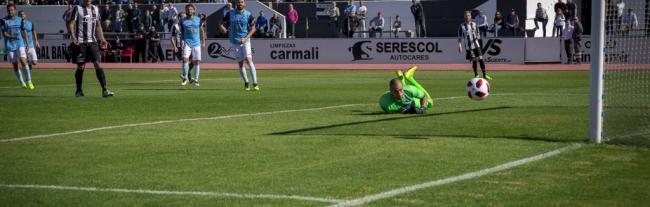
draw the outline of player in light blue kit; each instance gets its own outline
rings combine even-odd
[[[230,41],[236,51],[236,58],[239,64],[240,72],[244,82],[245,90],[249,91],[250,89],[248,79],[244,65],[244,60],[248,64],[253,82],[253,89],[257,91],[260,90],[257,80],[256,70],[252,60],[251,44],[250,39],[252,35],[256,33],[255,24],[255,19],[249,11],[245,10],[245,0],[238,0],[237,6],[237,10],[232,10],[225,16],[224,20],[220,26],[221,30],[225,32],[229,32]]]
[[[5,49],[7,53],[8,60],[13,64],[14,71],[22,87],[28,89],[33,90],[34,86],[31,81],[31,75],[27,64],[25,47],[30,45],[25,40],[27,36],[26,32],[22,28],[22,18],[16,16],[16,8],[15,4],[10,4],[6,6],[8,15],[2,19],[2,32],[5,42]],[[23,75],[19,69],[19,63],[22,67],[22,71],[24,74],[24,80]]]
[[[38,60],[36,50],[35,48],[41,47],[40,46],[38,39],[37,34],[34,29],[33,23],[29,20],[27,19],[27,15],[23,10],[19,11],[17,15],[21,17],[23,21],[22,28],[27,34],[27,38],[29,46],[29,47],[26,52],[28,64],[30,69],[33,69],[33,65],[34,66],[38,64]]]
[[[194,73],[193,82],[195,86],[199,86],[199,80],[200,68],[199,64],[201,60],[201,49],[205,47],[205,40],[206,36],[199,17],[195,13],[196,7],[192,4],[186,4],[186,18],[182,19],[180,25],[181,45],[183,49],[183,67],[182,76],[184,77],[182,85],[186,85],[189,80],[189,60],[192,55],[192,62],[194,66]]]

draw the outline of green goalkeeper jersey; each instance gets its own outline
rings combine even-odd
[[[396,99],[391,95],[390,90],[380,97],[379,104],[382,109],[386,112],[390,113],[394,113],[398,112],[402,108],[410,109],[411,108],[420,108],[422,98],[425,98],[425,93],[414,86],[410,85],[403,85],[404,94],[401,100]]]

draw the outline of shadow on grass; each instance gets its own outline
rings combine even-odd
[[[363,121],[351,122],[321,126],[305,128],[285,131],[271,133],[267,135],[290,135],[298,133],[320,130],[346,126],[360,125],[362,124],[382,122],[407,119],[417,119],[429,117],[448,115],[455,114],[469,113],[486,111],[490,111],[508,109],[512,107],[506,106],[502,106],[500,107],[494,107],[488,108],[467,110],[455,111],[436,113],[421,115],[406,115],[402,116],[371,120]],[[372,114],[365,114],[368,115],[373,115],[386,114],[384,113],[378,113],[372,112]]]
[[[25,95],[0,95],[0,98],[35,98],[44,97],[46,96],[41,96]]]

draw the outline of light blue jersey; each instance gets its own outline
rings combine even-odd
[[[15,16],[11,19],[7,16],[2,19],[3,23],[2,28],[2,32],[6,32],[10,34],[9,35],[17,37],[19,39],[12,39],[4,38],[5,40],[5,51],[14,51],[21,47],[25,47],[24,41],[23,40],[21,27],[22,23],[22,18]]]
[[[225,21],[229,29],[230,42],[237,45],[241,44],[240,40],[248,35],[250,27],[254,27],[255,19],[248,10],[243,10],[241,13],[237,10],[232,10],[226,16]],[[247,40],[250,42],[250,39]]]
[[[23,23],[22,28],[22,29],[26,31],[28,39],[29,47],[29,48],[33,48],[35,47],[33,39],[33,25],[31,21],[29,20],[27,20]]]
[[[194,16],[183,19],[180,26],[181,26],[181,30],[183,34],[183,40],[185,44],[192,48],[201,46],[200,37],[201,25],[201,21],[199,17],[195,15]]]

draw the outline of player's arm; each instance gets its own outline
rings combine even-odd
[[[69,34],[73,44],[78,45],[78,40],[76,36],[76,33],[75,22],[77,19],[78,14],[77,9],[77,7],[75,6],[69,19],[67,19],[68,23],[67,25],[69,33],[71,34]]]
[[[23,21],[21,23],[21,36],[23,37],[24,45],[25,43],[25,48],[29,48],[29,42],[27,33],[25,29],[25,25],[26,21],[24,18]]]
[[[457,32],[458,40],[458,53],[461,53],[462,51],[462,37],[463,33],[462,29],[462,25],[460,26],[459,27]]]
[[[96,34],[96,35],[99,39],[100,43],[100,46],[103,48],[101,49],[106,49],[107,45],[107,41],[106,41],[104,36],[102,27],[101,26],[97,26],[95,30]],[[96,20],[98,25],[100,25],[100,21],[98,20]]]
[[[205,48],[206,38],[206,34],[203,26],[200,26],[200,35],[201,45],[204,49]]]
[[[36,48],[40,47],[40,43],[39,43],[37,34],[34,28],[32,28],[32,34],[34,43]]]
[[[249,16],[248,25],[249,23],[249,31],[247,35],[245,37],[241,39],[241,43],[245,43],[252,35],[254,35],[257,30],[254,25],[255,25],[255,19],[251,16]]]
[[[220,31],[224,33],[227,33],[228,31],[228,29],[227,29],[230,23],[230,15],[228,14],[227,13],[219,26]]]

